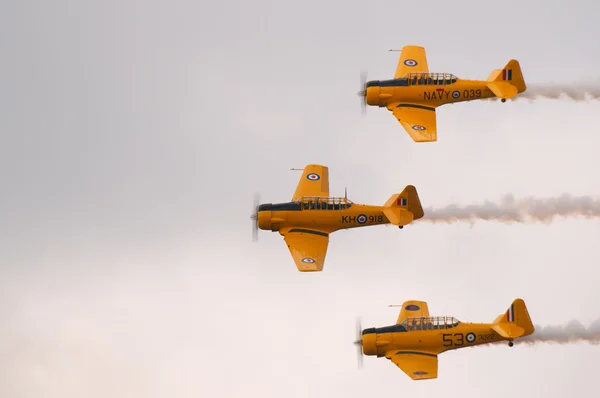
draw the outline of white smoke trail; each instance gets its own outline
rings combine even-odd
[[[558,197],[544,198],[527,197],[520,199],[515,199],[513,195],[509,193],[497,203],[485,200],[482,204],[473,204],[462,206],[452,204],[442,208],[424,208],[425,216],[418,222],[441,223],[467,222],[473,224],[476,220],[495,221],[509,223],[534,223],[539,222],[549,224],[557,217],[571,217],[600,218],[600,199],[587,196],[577,197],[568,194],[564,194]]]
[[[600,99],[600,81],[595,82],[566,84],[528,84],[526,91],[517,95],[513,100],[520,100],[525,99],[534,100],[539,98],[552,99],[562,99],[564,98],[573,100],[577,102],[581,102]],[[498,100],[498,98],[490,98],[490,100],[494,101]]]
[[[540,343],[561,344],[566,344],[582,342],[586,342],[592,344],[600,344],[600,317],[587,328],[581,322],[574,320],[563,326],[535,326],[535,330],[533,334],[521,338],[515,339],[515,343],[525,343],[532,345]]]

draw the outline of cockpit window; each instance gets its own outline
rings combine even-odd
[[[346,198],[330,197],[302,197],[295,202],[300,209],[305,210],[342,210],[350,208],[352,206],[352,202]]]
[[[456,318],[450,317],[410,317],[403,320],[400,324],[405,327],[407,331],[418,330],[430,330],[449,329],[458,326],[459,322]]]
[[[458,77],[448,73],[409,73],[404,78],[409,85],[448,85],[456,82]]]

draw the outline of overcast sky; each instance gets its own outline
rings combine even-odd
[[[517,297],[524,298],[535,325],[562,324],[574,318],[588,325],[600,316],[598,220],[566,219],[547,225],[506,225],[499,223],[436,225],[415,223],[402,230],[380,226],[333,233],[323,273],[299,274],[280,234],[261,231],[258,243],[251,242],[252,195],[259,191],[263,202],[289,201],[301,174],[288,169],[316,162],[329,166],[331,194],[341,196],[346,185],[351,201],[380,205],[409,183],[416,186],[424,207],[496,200],[503,196],[600,195],[597,116],[600,102],[578,103],[567,100],[462,103],[437,109],[438,143],[415,144],[387,109],[370,108],[362,117],[358,96],[360,69],[367,69],[369,79],[393,78],[399,54],[386,51],[409,44],[425,46],[430,70],[481,80],[513,58],[519,59],[527,84],[596,81],[600,64],[598,5],[592,1],[507,1],[501,2],[291,1],[7,1],[0,13],[2,61],[0,65],[0,396],[9,398],[84,397],[314,397],[382,395],[468,397],[572,396],[597,390],[600,347],[587,344],[477,347],[440,355],[438,379],[415,383],[388,360],[366,357],[364,370],[357,370],[353,341],[355,317],[362,316],[363,328],[393,324],[399,309],[386,306],[412,299],[427,301],[432,315],[454,316],[463,321],[490,322]]]

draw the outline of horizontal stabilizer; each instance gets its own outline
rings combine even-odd
[[[513,324],[507,323],[503,323],[501,324],[497,324],[492,327],[493,330],[501,336],[505,338],[514,338],[523,336],[524,332],[524,329],[520,327]]]
[[[517,87],[509,83],[496,81],[487,84],[488,88],[493,92],[496,97],[503,99],[509,99],[515,97],[518,93]]]

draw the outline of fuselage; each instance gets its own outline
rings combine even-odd
[[[387,107],[392,104],[403,103],[418,105],[433,108],[446,104],[496,97],[494,93],[489,89],[487,81],[469,80],[461,80],[450,74],[436,73],[429,73],[425,74],[411,74],[407,77],[396,79],[377,81],[369,81],[366,85],[366,103],[372,106]]]
[[[494,331],[491,324],[464,323],[455,320],[446,323],[442,322],[431,322],[425,323],[417,329],[405,324],[398,324],[386,327],[365,329],[362,333],[362,340],[363,354],[368,355],[384,356],[391,351],[414,351],[438,354],[450,350],[507,340]]]
[[[383,206],[362,205],[350,202],[333,202],[324,198],[322,201],[300,203],[294,202],[260,205],[258,209],[258,225],[260,229],[275,231],[288,227],[311,228],[330,233],[342,229],[385,224],[390,223],[383,211]]]

